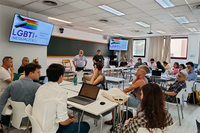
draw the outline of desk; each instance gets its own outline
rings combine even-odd
[[[102,133],[103,121],[103,116],[107,115],[109,113],[118,106],[118,104],[114,102],[112,102],[102,96],[101,93],[105,90],[100,90],[96,100],[92,103],[85,106],[69,101],[66,103],[74,108],[70,108],[70,109],[75,111],[81,113],[84,111],[84,114],[89,116],[95,119],[100,119],[101,121],[100,133]],[[61,87],[66,89],[68,93],[68,98],[75,96],[77,96],[79,91],[80,91],[82,85],[79,85],[81,84],[75,86],[72,84],[68,84],[66,85]],[[106,103],[104,105],[100,105],[100,101],[101,103],[102,101]],[[112,124],[115,125],[115,123]]]
[[[106,76],[105,78],[106,80],[106,85],[107,89],[108,87],[107,83],[110,82],[114,83],[118,83],[118,84],[122,82],[123,84],[123,91],[124,89],[124,83],[125,79],[121,78],[118,78]]]

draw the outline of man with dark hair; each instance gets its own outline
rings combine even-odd
[[[135,64],[134,68],[138,68],[141,64],[142,66],[142,59],[140,58],[138,58],[138,62]]]
[[[149,67],[152,69],[157,67],[157,65],[155,61],[154,62],[154,58],[151,58],[149,63]]]
[[[125,58],[123,58],[121,64],[120,62],[120,67],[125,67],[129,64],[127,63]]]
[[[24,65],[28,63],[29,63],[29,58],[28,57],[24,57],[22,60],[22,63],[18,70],[18,73],[23,73],[24,69]]]
[[[2,62],[3,64],[1,68],[0,66],[0,95],[2,94],[5,89],[12,81],[14,77],[13,70],[14,72],[13,63],[13,58],[9,56],[7,56],[3,58]],[[10,72],[9,70],[10,68]]]
[[[186,65],[187,65],[187,69],[186,70],[188,74],[188,76],[187,80],[190,81],[196,81],[197,77],[197,75],[194,70],[194,63],[192,62],[187,62]]]
[[[29,63],[31,64],[26,64],[24,67],[25,73],[25,77],[20,79],[20,80],[13,81],[13,82],[9,84],[3,93],[0,97],[0,114],[1,114],[4,107],[9,97],[11,97],[11,101],[24,102],[26,106],[27,105],[29,104],[33,105],[34,100],[35,96],[35,94],[40,85],[40,84],[33,82],[33,80],[39,80],[40,75],[40,71],[41,67],[40,65],[35,65],[37,64]],[[1,120],[1,116],[0,118]],[[0,129],[1,132],[1,128]],[[1,127],[1,124],[0,126]]]
[[[51,64],[47,70],[47,75],[49,82],[46,83],[40,87],[36,93],[35,99],[32,111],[32,114],[39,124],[44,132],[45,133],[76,133],[78,132],[79,124],[72,116],[68,115],[67,108],[67,91],[60,86],[59,85],[63,80],[64,70],[65,70],[63,66],[59,64]],[[90,128],[89,124],[85,122],[81,122],[80,125],[80,132],[78,133],[88,133],[88,132]]]
[[[101,54],[101,51],[99,50],[97,50],[97,54],[93,57],[93,60],[94,64],[98,62],[101,62],[104,66],[104,58]]]

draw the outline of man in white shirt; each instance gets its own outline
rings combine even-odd
[[[78,55],[75,56],[73,60],[73,64],[76,69],[76,71],[79,71],[84,69],[84,66],[85,68],[87,64],[87,60],[86,57],[82,54],[84,53],[83,50],[80,50]]]
[[[33,116],[37,121],[41,127],[44,133],[77,133],[79,128],[79,124],[72,116],[68,115],[67,108],[67,91],[59,86],[59,83],[61,83],[63,79],[64,70],[65,70],[63,66],[59,64],[51,64],[47,70],[47,72],[48,82],[41,86],[36,93],[35,100],[33,106],[32,114]],[[78,133],[88,133],[88,132],[90,128],[89,124],[85,122],[80,122],[80,132]]]
[[[13,73],[14,68],[13,67],[13,58],[9,56],[5,56],[7,57],[4,57],[2,61],[3,63],[2,67],[0,69],[0,95],[2,94],[5,89],[12,81],[14,76]],[[10,68],[10,72],[9,70]]]

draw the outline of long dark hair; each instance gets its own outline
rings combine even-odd
[[[144,112],[145,118],[147,120],[146,127],[149,131],[150,133],[150,128],[159,128],[162,130],[165,128],[166,124],[166,118],[165,101],[164,94],[163,94],[161,89],[158,84],[152,83],[148,83],[150,84],[147,84],[142,87],[143,97],[141,100],[141,104],[139,109],[135,118],[137,118],[139,113],[142,112]]]
[[[179,68],[179,63],[178,62],[174,62],[175,65],[176,63],[177,67],[175,68]]]

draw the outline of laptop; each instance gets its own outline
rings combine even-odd
[[[153,70],[152,71],[152,76],[155,77],[161,77],[161,72],[163,71]]]
[[[83,83],[83,84],[79,93],[78,96],[73,97],[69,98],[68,97],[68,101],[74,102],[82,105],[87,105],[95,101],[98,95],[100,88],[101,87],[96,87],[98,86],[94,85]]]

